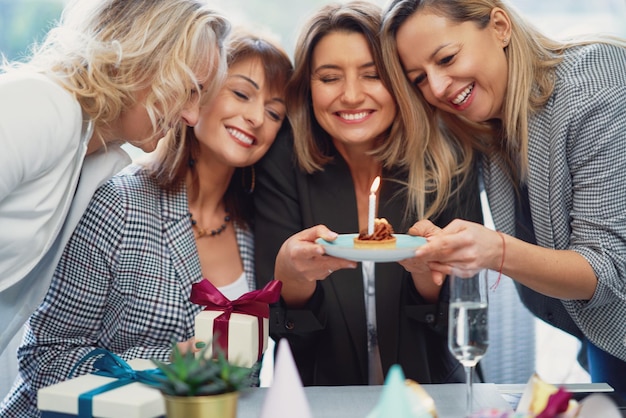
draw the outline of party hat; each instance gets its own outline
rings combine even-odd
[[[274,375],[272,383],[266,394],[260,416],[260,418],[291,418],[295,417],[304,418],[311,418],[312,416],[309,404],[305,395],[301,379],[298,372],[288,341],[285,339],[281,339],[278,344],[277,356],[275,360]]]

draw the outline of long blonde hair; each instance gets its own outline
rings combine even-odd
[[[528,123],[530,116],[544,106],[553,92],[555,67],[561,62],[563,53],[567,48],[598,42],[615,43],[624,46],[624,41],[616,38],[600,36],[586,36],[561,42],[547,37],[518,14],[514,8],[499,0],[392,0],[385,10],[381,30],[381,41],[394,92],[398,99],[399,111],[409,128],[418,131],[425,142],[409,152],[414,156],[424,152],[427,158],[414,157],[410,164],[412,172],[410,198],[420,200],[424,191],[421,184],[429,184],[438,195],[426,213],[439,210],[446,204],[450,190],[443,182],[456,175],[465,173],[471,169],[475,150],[486,154],[499,153],[514,184],[525,179],[528,171]],[[511,32],[510,43],[505,49],[508,68],[507,94],[503,105],[501,121],[492,121],[479,124],[440,110],[429,104],[417,89],[409,83],[399,60],[396,43],[396,36],[399,29],[411,15],[424,9],[455,22],[475,22],[480,29],[485,28],[490,20],[491,11],[496,7],[504,10],[511,20]]]
[[[213,84],[219,85],[226,70],[223,43],[230,29],[228,21],[198,0],[73,0],[65,9],[58,25],[50,30],[42,44],[35,46],[27,63],[11,63],[4,70],[28,68],[50,76],[75,96],[84,112],[94,121],[95,132],[101,139],[107,127],[126,109],[134,104],[137,90],[149,89],[145,105],[155,133],[166,127],[175,125],[184,106],[189,102],[193,88],[198,92],[200,88],[194,72],[203,69],[213,69],[214,79]]]

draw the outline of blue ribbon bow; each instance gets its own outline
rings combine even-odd
[[[96,370],[92,374],[108,377],[116,378],[117,380],[91,390],[81,394],[78,399],[78,418],[93,418],[93,397],[97,395],[117,388],[135,382],[139,382],[151,385],[155,385],[158,381],[157,377],[162,377],[163,373],[158,369],[152,369],[140,371],[133,370],[131,366],[118,356],[106,350],[98,348],[92,351],[83,357],[73,368],[70,372],[69,378],[71,378],[76,369],[84,362],[89,359],[96,356],[102,356],[95,361],[93,365]]]

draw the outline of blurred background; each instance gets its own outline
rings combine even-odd
[[[596,0],[592,2],[585,0],[561,0],[557,1],[535,0],[506,0],[547,33],[558,37],[587,32],[608,32],[624,36],[626,32],[626,2],[622,0]],[[292,52],[299,29],[306,18],[321,5],[332,2],[328,0],[308,0],[304,3],[290,0],[205,0],[223,12],[236,24],[244,24],[273,33],[290,54]],[[18,59],[27,53],[29,45],[34,41],[42,39],[48,29],[59,17],[66,0],[0,0],[0,51],[10,59]],[[386,0],[370,0],[384,7]]]
[[[535,370],[545,380],[555,383],[589,383],[589,376],[576,361],[579,345],[576,339],[534,318],[520,303],[511,280],[505,277],[490,301],[490,324],[491,340],[488,352],[481,363],[488,383],[525,383]],[[602,32],[626,37],[626,0],[561,0],[557,1],[535,0],[509,0],[509,4],[513,6],[546,33],[555,37],[564,37],[581,33]],[[305,2],[286,0],[207,0],[215,8],[220,10],[236,25],[241,24],[268,34],[281,43],[291,56],[302,23],[312,12],[330,0],[309,0]],[[7,60],[21,60],[28,55],[30,45],[42,39],[47,31],[60,16],[66,0],[0,0],[0,52]],[[0,400],[7,393],[17,371],[15,357],[20,338],[15,338],[11,345],[0,357]],[[264,367],[262,382],[265,387],[271,383],[271,360]],[[134,157],[139,156],[141,151],[127,146],[127,151]],[[370,0],[384,7],[387,0]]]

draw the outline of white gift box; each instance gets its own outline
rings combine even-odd
[[[228,341],[227,354],[229,362],[245,367],[250,367],[256,363],[259,359],[259,334],[258,317],[245,314],[233,313],[230,316],[228,330]],[[212,356],[212,347],[214,319],[225,312],[221,311],[214,311],[206,310],[199,313],[195,319],[195,337],[197,342],[201,341],[209,345],[209,349],[205,352],[207,357]],[[263,326],[262,345],[261,353],[265,352],[267,348],[269,329],[269,320],[266,318],[261,318]]]
[[[148,418],[163,417],[165,413],[164,398],[159,390],[139,382],[134,382],[94,396],[92,403],[93,418]],[[82,394],[112,382],[119,379],[91,374],[87,374],[43,388],[38,391],[38,408],[42,413],[42,418],[74,417],[78,415],[78,397]],[[135,370],[144,370],[157,368],[150,360],[136,359],[127,363]]]

